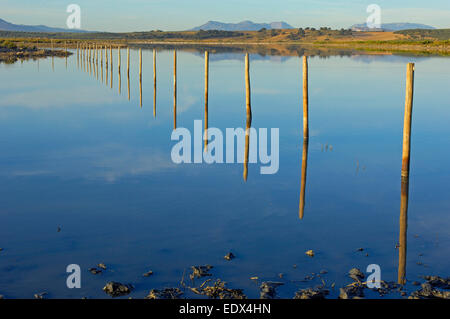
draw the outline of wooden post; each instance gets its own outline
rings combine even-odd
[[[209,55],[208,51],[205,51],[205,105],[204,126],[204,151],[207,151],[208,141],[208,96],[209,76]]]
[[[303,135],[304,139],[309,137],[309,126],[308,107],[309,103],[308,88],[308,61],[307,56],[303,56]]]
[[[127,74],[129,77],[130,65],[130,50],[128,46],[127,48]]]
[[[408,63],[407,68],[406,92],[405,103],[404,126],[403,133],[403,144],[402,163],[402,167],[401,176],[404,178],[409,176],[410,160],[410,138],[411,132],[412,112],[413,102],[414,80],[414,71],[415,67],[414,63]]]
[[[142,50],[140,47],[139,52],[139,76],[140,94],[140,106],[142,109]]]
[[[121,62],[121,49],[119,45],[118,47],[118,71],[120,74]]]
[[[409,177],[403,177],[401,183],[401,193],[400,214],[400,218],[399,223],[400,227],[399,236],[399,252],[398,275],[398,284],[404,285],[406,282],[406,267],[407,229],[407,217],[408,207],[409,185]]]
[[[177,83],[177,53],[175,49],[174,51],[174,75],[173,73],[174,79],[174,107],[173,114],[174,130],[176,129],[177,125]]]
[[[139,52],[139,76],[141,79],[142,75],[142,50],[140,47]]]
[[[156,116],[156,49],[153,49],[153,114],[155,118]]]
[[[250,70],[249,55],[250,54],[246,53],[245,60],[245,74],[246,96],[246,123],[245,142],[244,163],[244,167],[243,178],[246,183],[248,176],[249,147],[250,149],[250,131],[252,119],[251,104],[250,76]]]
[[[245,74],[246,94],[246,102],[247,116],[250,114],[251,117],[251,100],[250,81],[250,68],[249,55],[250,54],[246,53],[245,60]]]
[[[302,160],[301,177],[300,197],[299,206],[299,218],[302,219],[304,215],[305,197],[306,182],[307,168],[308,155],[309,139],[304,137],[303,144]]]

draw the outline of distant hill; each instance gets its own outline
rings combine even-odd
[[[414,29],[434,29],[436,28],[428,25],[413,23],[388,23],[386,24],[381,24],[381,28],[377,30],[380,31],[396,31]],[[374,29],[369,29],[365,23],[361,24],[356,24],[350,27],[354,31],[369,31]]]
[[[76,29],[72,29],[58,28],[50,27],[43,25],[38,25],[34,26],[28,25],[20,25],[11,23],[6,21],[2,19],[0,19],[0,30],[3,31],[10,31],[31,32],[87,32],[87,31]]]
[[[293,27],[285,22],[260,23],[255,23],[251,21],[244,21],[237,23],[226,23],[215,21],[208,21],[208,22],[200,26],[194,28],[188,31],[210,30],[233,31],[257,31],[263,28],[270,29],[293,29]]]

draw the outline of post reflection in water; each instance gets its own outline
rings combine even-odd
[[[299,206],[299,219],[303,219],[304,215],[305,197],[306,182],[307,170],[308,152],[309,144],[309,139],[304,137],[303,144],[302,158],[301,179],[300,195]]]
[[[252,120],[251,103],[250,80],[250,74],[249,55],[250,54],[246,53],[245,60],[245,73],[246,95],[246,121],[245,142],[244,165],[243,177],[244,181],[247,181],[248,175],[248,168],[250,140],[250,129]]]
[[[402,177],[401,186],[401,193],[400,214],[400,218],[399,223],[400,227],[399,234],[399,253],[398,276],[398,283],[402,285],[406,283],[406,273],[407,235],[407,214],[408,210],[409,190],[409,177]]]
[[[130,100],[130,50],[128,46],[127,49],[127,82],[128,96],[128,100]]]
[[[118,83],[118,88],[119,96],[121,93],[121,49],[119,45],[118,48],[118,79],[119,85]]]

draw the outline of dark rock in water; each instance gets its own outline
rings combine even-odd
[[[231,260],[235,258],[235,255],[231,252],[230,252],[224,256],[225,259],[230,261]]]
[[[61,232],[61,227],[58,226],[57,228],[57,232]]]
[[[0,295],[0,299],[4,299],[4,296],[2,295]]]
[[[149,271],[143,274],[143,277],[151,277],[149,276],[153,275],[153,271],[149,270],[151,271]]]
[[[357,251],[362,252],[364,249],[365,248],[358,248]]]
[[[321,288],[316,289],[309,288],[300,290],[295,294],[294,299],[325,299],[325,296],[329,294],[329,290],[325,289],[319,289]]]
[[[191,275],[190,273],[190,279],[193,280],[193,279],[207,276],[211,276],[213,275],[208,272],[214,267],[210,265],[205,265],[203,266],[192,266],[191,268],[193,271]]]
[[[99,263],[97,266],[102,269],[105,270],[107,269],[106,265],[103,263]]]
[[[349,277],[359,282],[360,281],[365,277],[363,273],[357,268],[352,268],[349,272]]]
[[[200,293],[209,297],[213,299],[246,299],[246,297],[243,293],[243,289],[231,289],[226,287],[226,282],[222,281],[219,279],[211,286],[207,286],[203,288],[201,288],[201,292]]]
[[[450,289],[450,277],[444,278],[442,278],[438,276],[424,276],[424,279],[428,281],[429,284],[433,287],[435,287],[445,289]]]
[[[401,286],[398,284],[394,282],[389,282],[381,281],[380,284],[381,287],[379,288],[374,288],[380,295],[382,297],[390,293],[395,290],[401,290]]]
[[[47,294],[48,296],[48,293],[46,292],[42,292],[40,293],[36,293],[34,296],[35,299],[44,299]]]
[[[117,282],[108,282],[103,289],[104,292],[113,297],[117,297],[126,295],[132,292],[133,286],[129,285],[125,285]]]
[[[0,248],[0,252],[3,251],[3,248]]]
[[[180,299],[181,295],[183,295],[183,292],[178,288],[166,288],[162,290],[152,289],[149,293],[145,298],[146,299]]]
[[[413,281],[412,284],[416,286],[419,286],[420,284],[421,283],[417,281]]]
[[[87,269],[90,270],[88,271],[95,275],[102,273],[102,270],[95,268],[91,268]]]
[[[276,288],[284,284],[280,282],[263,282],[260,287],[260,298],[263,299],[274,299],[276,296]]]
[[[428,282],[421,284],[421,289],[413,292],[410,296],[409,298],[412,299],[450,299],[450,291],[443,291],[436,289]]]
[[[326,270],[322,270],[321,269],[320,274],[326,274],[329,272]]]
[[[340,289],[339,299],[355,299],[355,297],[359,297],[360,298],[364,297],[364,289],[363,285],[359,284],[355,284],[353,285],[347,286]]]

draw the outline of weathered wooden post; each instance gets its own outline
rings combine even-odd
[[[140,95],[140,106],[142,109],[142,50],[140,47],[139,52],[139,77]]]
[[[403,179],[404,178],[409,176],[410,160],[411,129],[412,115],[413,100],[414,82],[414,73],[415,67],[414,63],[408,63],[407,68],[406,90],[404,122],[403,137],[402,167],[401,175]]]
[[[251,100],[250,81],[250,68],[249,55],[250,54],[246,53],[245,60],[245,75],[246,95],[246,102],[247,116],[249,113],[251,117]]]
[[[244,164],[244,168],[243,177],[244,181],[247,181],[248,175],[249,147],[250,149],[250,131],[252,119],[251,104],[250,76],[250,68],[249,55],[250,54],[246,53],[245,60],[245,74],[246,96],[246,122],[245,141]]]
[[[308,61],[307,56],[303,56],[303,135],[304,139],[309,137],[309,124],[308,107],[309,103],[308,88]]]
[[[174,94],[174,107],[173,114],[174,130],[176,129],[177,125],[177,53],[175,49],[174,52]]]
[[[121,49],[119,45],[118,47],[118,71],[120,74],[121,64]]]
[[[208,97],[209,77],[209,52],[205,50],[205,105],[204,126],[204,151],[207,151],[208,141]]]
[[[130,50],[128,46],[127,48],[127,74],[129,77],[130,67]]]

